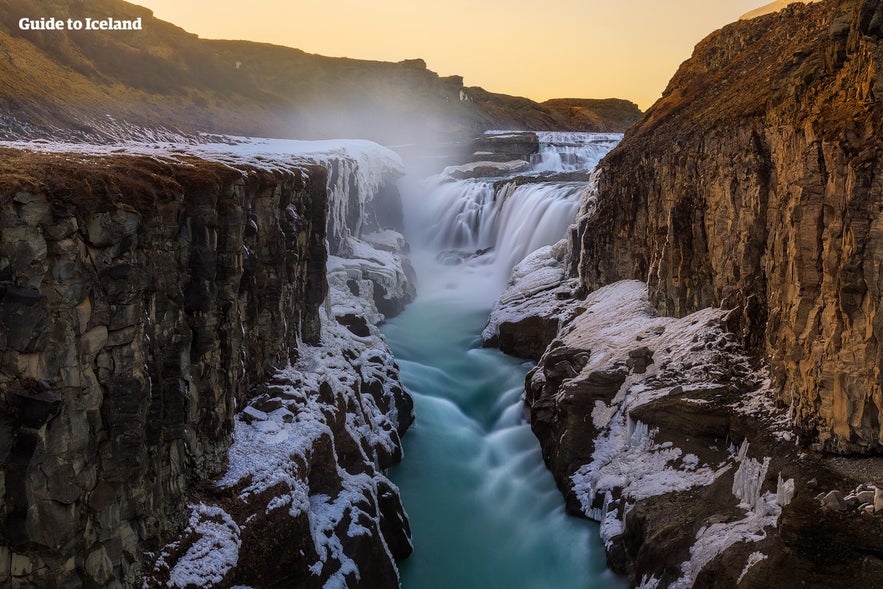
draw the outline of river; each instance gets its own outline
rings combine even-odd
[[[625,587],[625,583],[607,569],[596,523],[565,515],[562,496],[544,465],[538,443],[524,418],[521,394],[530,364],[492,349],[482,349],[479,334],[514,262],[510,259],[514,241],[529,244],[532,248],[559,240],[574,217],[582,191],[576,185],[528,185],[521,200],[510,198],[509,211],[494,202],[489,180],[424,183],[421,190],[404,195],[411,241],[417,245],[413,258],[418,277],[418,297],[400,316],[387,322],[382,329],[399,362],[403,381],[414,398],[417,420],[404,438],[405,460],[389,473],[399,488],[411,522],[415,554],[399,564],[403,589],[584,589]],[[562,170],[574,165],[573,145],[556,152],[545,145],[543,155],[534,162],[534,169]],[[468,259],[468,252],[496,245],[507,248]],[[587,160],[590,168],[615,142],[611,142]],[[463,215],[439,215],[437,211],[459,206]]]

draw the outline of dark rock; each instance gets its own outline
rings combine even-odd
[[[481,161],[486,154],[492,154],[496,156],[504,156],[510,160],[517,159],[529,161],[529,156],[539,152],[539,142],[537,134],[529,132],[486,135],[474,140],[475,161]]]
[[[703,404],[687,402],[681,399],[674,398],[670,395],[632,409],[629,415],[635,421],[640,421],[646,424],[656,426],[667,435],[676,432],[686,437],[702,437],[711,440],[725,440],[730,432],[730,412],[720,405],[707,403]]]
[[[647,366],[653,363],[653,354],[651,350],[645,346],[629,351],[626,365],[629,369],[638,374],[645,374]]]
[[[239,171],[196,160],[156,167],[146,158],[46,159],[21,163],[22,173],[53,176],[54,182],[84,190],[77,180],[85,169],[102,169],[137,182],[99,213],[88,208],[103,196],[89,193],[50,195],[45,216],[33,204],[0,198],[0,222],[4,228],[0,257],[13,256],[6,282],[0,286],[0,358],[2,362],[0,437],[5,486],[3,537],[12,551],[43,560],[30,574],[35,586],[107,583],[113,577],[127,587],[134,583],[145,547],[163,543],[186,522],[186,494],[224,468],[235,406],[249,398],[251,386],[291,360],[299,341],[318,337],[318,309],[325,296],[326,175],[323,169],[304,167],[276,173],[253,170],[246,176],[255,182],[246,187]],[[49,255],[40,254],[41,229],[31,222],[48,223]],[[128,538],[130,557],[122,557],[120,530],[139,530]],[[209,179],[207,188],[183,191],[195,176]],[[245,236],[244,225],[250,213],[262,230]],[[244,247],[254,253],[247,273],[241,262]],[[155,200],[143,200],[145,186],[153,186]],[[12,162],[24,156],[9,152]]]
[[[0,346],[27,353],[32,352],[42,346],[47,337],[49,319],[45,296],[37,288],[23,287],[11,285],[0,285]]]
[[[410,526],[399,496],[388,484],[378,485],[378,496],[379,510],[381,515],[380,526],[381,532],[393,556],[397,559],[407,558],[413,551],[413,546],[410,539]]]
[[[504,322],[499,325],[499,334],[496,340],[486,341],[484,345],[497,347],[505,353],[524,358],[538,360],[548,346],[558,333],[558,319],[554,317],[550,318],[531,316],[517,322]]]
[[[62,396],[56,392],[42,391],[30,393],[26,392],[17,393],[12,403],[17,406],[17,418],[21,426],[35,429],[39,429],[60,412],[62,401]]]

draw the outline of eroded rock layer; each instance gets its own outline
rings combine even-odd
[[[410,399],[397,383],[397,368],[382,342],[356,337],[334,321],[348,310],[333,309],[328,301],[326,228],[330,225],[340,240],[355,240],[361,226],[380,228],[382,213],[369,211],[356,186],[329,180],[326,168],[298,159],[284,167],[223,164],[178,154],[173,157],[36,153],[4,149],[0,163],[0,508],[0,582],[19,587],[115,587],[139,584],[141,575],[158,565],[149,582],[182,586],[228,586],[233,582],[289,582],[320,586],[334,576],[366,586],[393,582],[397,575],[392,558],[410,552],[406,520],[395,489],[379,471],[400,457],[398,435],[411,422]],[[234,436],[281,451],[276,482],[259,481],[229,449]],[[377,302],[398,305],[409,290],[399,256],[382,252],[398,263],[362,304],[378,321]],[[274,428],[302,428],[312,423],[291,447],[274,446]],[[374,267],[353,262],[351,271],[369,287]],[[343,229],[329,222],[329,199],[337,217],[356,224]],[[342,186],[348,189],[349,204],[335,204]],[[188,557],[194,551],[212,556],[206,561]],[[337,171],[353,164],[342,154]],[[162,546],[175,537],[177,550]],[[252,527],[245,519],[259,514]]]
[[[584,216],[575,235],[581,251],[576,266],[587,292],[620,279],[635,278],[648,282],[651,299],[662,313],[682,316],[709,306],[736,310],[729,323],[750,349],[767,356],[780,401],[793,406],[796,423],[806,437],[813,437],[826,449],[843,452],[877,452],[883,443],[880,416],[883,410],[882,279],[880,271],[883,188],[881,181],[881,65],[883,61],[883,3],[869,0],[833,0],[809,5],[796,4],[779,13],[733,24],[703,40],[671,81],[665,93],[603,163],[597,214]]]

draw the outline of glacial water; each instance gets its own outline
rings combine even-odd
[[[480,331],[514,261],[493,251],[469,258],[469,249],[486,244],[528,250],[561,239],[578,206],[580,191],[573,186],[526,185],[522,199],[507,198],[511,210],[503,210],[503,202],[488,202],[487,188],[468,181],[456,183],[440,182],[428,194],[424,185],[408,213],[411,240],[420,246],[412,258],[418,273],[418,298],[398,317],[385,324],[383,330],[400,364],[402,379],[414,398],[417,421],[404,438],[405,460],[390,473],[399,488],[411,523],[415,553],[399,565],[403,589],[581,589],[625,587],[625,583],[607,570],[596,523],[565,515],[562,497],[542,460],[539,445],[524,417],[521,396],[529,364],[491,349],[481,349]],[[434,199],[472,214],[469,203],[485,207],[484,214],[464,225],[459,218],[424,214]],[[453,263],[439,251],[460,245],[464,257]],[[471,230],[456,235],[464,227]]]

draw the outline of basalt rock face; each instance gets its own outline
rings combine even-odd
[[[883,185],[880,181],[883,163],[881,88],[883,56],[883,2],[832,0],[809,5],[796,4],[779,13],[730,25],[701,42],[675,75],[664,94],[602,164],[597,212],[583,216],[573,236],[579,252],[574,264],[586,292],[628,277],[647,281],[651,299],[662,313],[682,316],[706,307],[733,309],[729,323],[749,349],[766,357],[780,401],[794,407],[795,422],[806,439],[815,439],[824,449],[841,452],[877,452],[883,444],[880,422],[883,409],[883,314],[881,310],[883,243]]]
[[[0,581],[15,586],[117,586],[135,583],[142,549],[157,545],[185,523],[184,495],[224,468],[236,410],[254,395],[252,387],[298,357],[298,342],[320,339],[319,307],[326,296],[326,173],[320,166],[294,167],[288,172],[233,168],[195,159],[165,164],[150,158],[34,155],[6,150],[0,195],[0,488],[3,524],[0,528]]]

